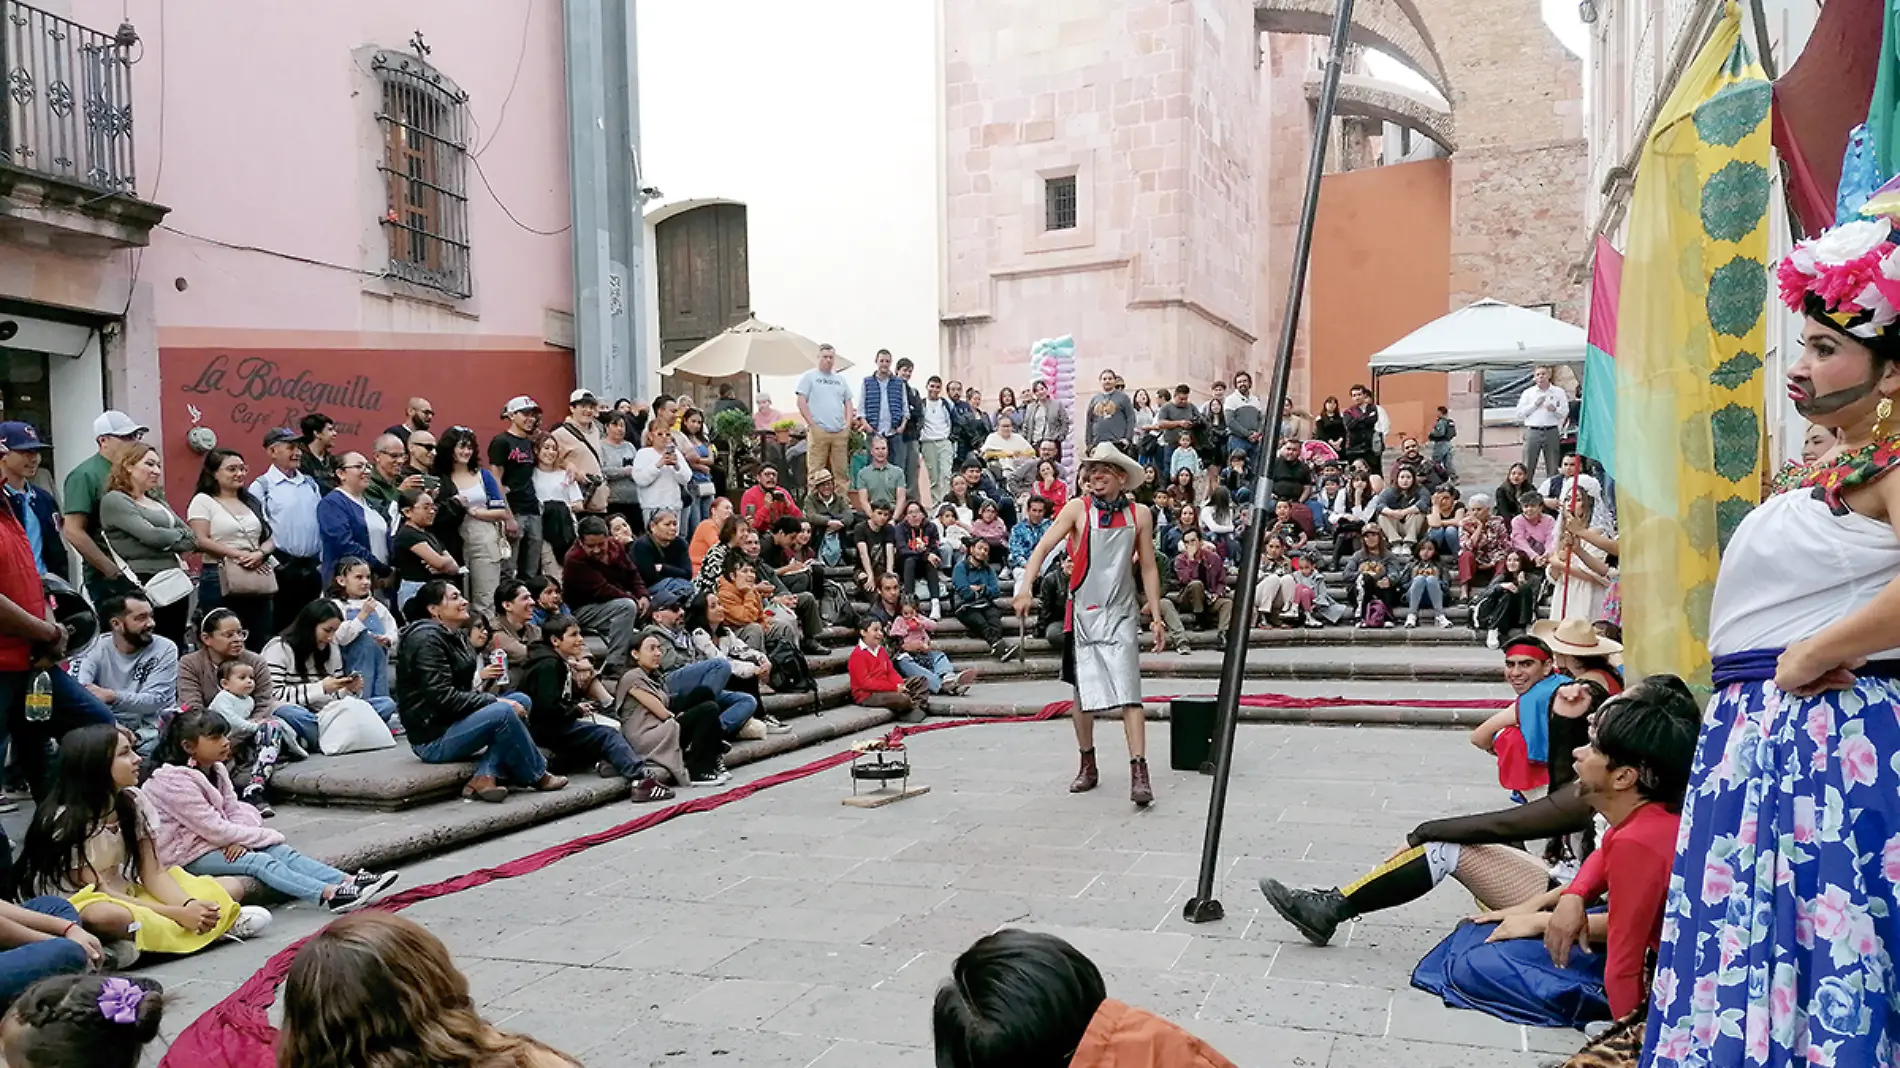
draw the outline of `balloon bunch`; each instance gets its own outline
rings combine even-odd
[[[1066,410],[1073,412],[1076,400],[1075,379],[1075,346],[1072,336],[1064,335],[1058,338],[1037,340],[1031,347],[1031,366],[1033,377],[1048,384],[1052,398]],[[1066,439],[1062,444],[1064,463],[1073,462],[1073,444]]]

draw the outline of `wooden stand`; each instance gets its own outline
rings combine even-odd
[[[928,793],[931,787],[910,785],[908,754],[901,743],[873,742],[860,748],[850,768],[854,795],[841,800],[845,806],[869,809]],[[867,793],[858,793],[860,783],[876,783],[877,788]]]

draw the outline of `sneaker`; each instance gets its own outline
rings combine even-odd
[[[959,695],[966,693],[978,678],[978,673],[973,669],[967,669],[958,673],[949,680],[955,687],[955,693]]]
[[[1498,649],[1500,645],[1499,636],[1499,632],[1495,629],[1491,629],[1486,631],[1485,643],[1488,649]]]
[[[1451,629],[1453,625],[1451,619],[1446,615],[1441,613],[1438,618],[1437,625],[1439,629]]]
[[[736,737],[740,740],[752,741],[761,740],[767,737],[768,733],[766,725],[755,717],[746,721],[737,732]]]
[[[346,882],[335,887],[324,905],[330,910],[340,914],[354,911],[370,903],[371,895],[369,891],[351,882]]]
[[[782,734],[789,733],[793,730],[790,725],[784,723],[774,716],[770,715],[764,715],[756,718],[763,722],[769,734]]]
[[[399,714],[392,714],[387,724],[393,737],[403,737],[406,733],[406,729]]]
[[[930,613],[930,618],[934,621],[940,621],[942,617],[941,608],[941,603],[939,599],[933,598],[931,602]]]
[[[642,777],[633,784],[631,792],[631,800],[636,803],[659,802],[673,799],[675,795],[670,788],[650,777]]]
[[[1175,643],[1176,652],[1182,656],[1187,656],[1191,655],[1192,650],[1185,641]]]
[[[239,916],[227,933],[228,937],[241,940],[253,937],[268,927],[273,919],[270,911],[260,906],[246,905],[240,907]]]
[[[690,777],[692,785],[696,787],[710,787],[722,785],[730,780],[730,773],[724,768],[723,763],[714,771],[710,772],[692,773]]]
[[[1414,612],[1406,616],[1403,626],[1407,629],[1412,629],[1417,627],[1417,616]]]
[[[0,797],[0,814],[10,814],[18,811],[20,807],[19,802],[9,797]]]
[[[400,871],[392,870],[381,873],[360,872],[352,878],[352,882],[366,893],[368,897],[375,899],[384,896],[394,887],[400,876]]]
[[[100,966],[102,971],[111,972],[120,972],[128,969],[140,959],[140,951],[134,941],[129,939],[121,941],[103,941],[104,958]]]

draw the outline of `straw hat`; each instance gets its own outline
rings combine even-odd
[[[1623,648],[1621,644],[1596,633],[1592,624],[1587,620],[1577,617],[1570,617],[1562,620],[1540,620],[1531,627],[1531,634],[1544,642],[1553,652],[1578,657],[1611,657],[1619,655]]]
[[[1126,455],[1115,444],[1103,442],[1099,444],[1081,460],[1082,467],[1092,464],[1108,464],[1121,468],[1129,479],[1128,488],[1137,488],[1146,481],[1146,470],[1134,459]]]

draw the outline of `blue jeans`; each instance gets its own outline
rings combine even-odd
[[[674,577],[665,577],[649,585],[649,597],[657,599],[663,591],[675,590],[690,598],[694,588],[690,581]]]
[[[895,664],[900,675],[906,678],[920,678],[925,680],[929,692],[933,694],[941,692],[944,680],[956,674],[948,657],[937,649],[921,652],[913,652],[897,659]]]
[[[1460,553],[1460,529],[1455,527],[1437,527],[1428,529],[1426,539],[1438,547],[1441,558],[1455,560]]]
[[[293,729],[304,746],[313,754],[320,753],[319,722],[317,715],[299,706],[284,704],[280,704],[272,710],[271,714],[285,723]]]
[[[16,948],[0,951],[0,1004],[10,1003],[35,982],[52,976],[87,972],[89,964],[85,949],[64,937],[32,942]],[[79,913],[65,898],[50,895],[34,898],[23,903],[25,909],[69,922],[78,922]]]
[[[1315,533],[1322,533],[1329,532],[1331,528],[1327,508],[1322,495],[1317,494],[1304,502],[1311,512]]]
[[[730,662],[722,658],[686,664],[667,673],[665,681],[670,698],[677,698],[698,687],[704,687],[717,694],[722,730],[729,736],[735,733],[758,712],[759,705],[756,699],[748,694],[730,691],[726,689],[731,679]]]
[[[563,765],[584,766],[603,761],[610,763],[621,777],[634,781],[642,776],[644,761],[632,748],[619,729],[588,721],[578,720],[557,728],[545,728],[540,739]]]
[[[67,672],[55,667],[47,670],[53,697],[52,715],[48,721],[34,723],[25,720],[25,698],[38,671],[0,672],[0,754],[4,749],[9,735],[19,742],[18,764],[36,799],[43,796],[48,764],[47,743],[58,739],[73,729],[96,724],[115,725],[117,721],[109,707],[92,695]]]
[[[475,775],[523,785],[533,785],[547,773],[546,762],[531,736],[525,721],[503,700],[498,700],[456,722],[437,740],[424,744],[412,744],[412,750],[423,762],[440,764],[466,760],[479,754]],[[510,693],[503,696],[528,708],[531,702],[523,693]]]
[[[375,640],[375,632],[365,630],[353,643],[340,647],[344,670],[359,673],[363,679],[362,695],[374,704],[376,698],[388,698],[390,693],[390,666],[388,650]],[[381,614],[372,617],[380,629]]]
[[[1442,615],[1444,608],[1444,585],[1439,579],[1428,576],[1418,576],[1413,579],[1408,590],[1407,604],[1410,612],[1416,614],[1420,609],[1422,603],[1428,599],[1434,611]]]
[[[261,850],[248,850],[235,861],[227,860],[221,849],[209,852],[182,866],[191,874],[210,877],[225,876],[248,876],[287,896],[314,904],[322,902],[325,888],[344,882],[349,876],[335,868],[300,854],[286,844],[281,843]]]

